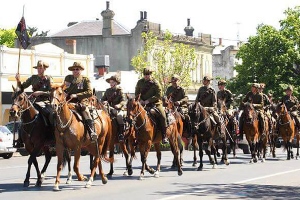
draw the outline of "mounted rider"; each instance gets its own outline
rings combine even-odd
[[[91,139],[94,141],[97,139],[97,135],[95,131],[94,121],[91,116],[88,105],[89,105],[89,99],[92,95],[92,91],[89,78],[81,75],[81,73],[84,69],[83,65],[79,62],[74,62],[72,66],[68,67],[68,71],[72,71],[72,75],[67,75],[64,80],[64,83],[66,87],[65,92],[67,95],[67,99],[70,103],[74,103],[76,104],[76,108],[80,111],[84,119],[85,126],[86,126]]]
[[[164,144],[168,143],[168,140],[166,134],[167,125],[166,114],[162,105],[162,90],[160,85],[156,80],[151,77],[152,71],[144,67],[143,72],[144,78],[140,79],[137,83],[135,89],[135,94],[136,98],[139,94],[140,96],[140,103],[146,107],[149,110],[153,108],[159,111],[159,117],[158,115],[159,125],[161,130],[162,136],[162,143]]]
[[[232,119],[234,124],[237,124],[236,118],[234,116],[233,101],[233,96],[231,91],[226,88],[226,81],[224,80],[220,80],[218,81],[218,85],[219,91],[217,93],[217,102],[221,101],[225,101],[226,110],[226,114],[228,118],[228,119]],[[221,105],[218,103],[217,105],[219,110],[221,109]]]
[[[17,86],[23,91],[30,86],[32,86],[33,93],[30,96],[30,98],[33,102],[34,107],[41,113],[44,120],[45,125],[51,127],[51,131],[53,128],[53,115],[52,108],[50,104],[50,95],[51,85],[53,81],[52,77],[45,74],[46,69],[50,66],[45,62],[41,60],[37,61],[37,65],[33,67],[33,68],[37,69],[38,74],[37,75],[33,75],[26,80],[25,82],[21,83],[20,79],[20,75],[18,72],[15,77],[15,78],[17,82]],[[16,147],[21,147],[22,145],[21,137],[19,135],[19,139],[17,141]]]
[[[166,93],[165,92],[166,97],[170,98],[171,100],[177,108],[177,110],[181,115],[183,120],[188,134],[188,138],[190,138],[192,136],[191,131],[191,123],[190,118],[188,114],[188,96],[187,96],[185,91],[180,85],[180,76],[176,74],[175,74],[171,77],[171,81],[169,83],[173,84],[167,88]]]
[[[294,96],[293,95],[293,85],[292,87],[291,85],[287,87],[285,91],[286,93],[286,95],[282,97],[280,101],[284,103],[287,109],[290,113],[295,122],[295,126],[300,130],[300,120],[298,114],[299,103],[298,99]],[[276,130],[278,130],[277,127]]]
[[[264,92],[263,94],[263,91],[266,85],[264,84],[266,83],[260,83],[259,91],[263,96],[263,106],[264,104],[263,108],[264,114],[267,116],[268,120],[269,127],[271,127],[272,122],[271,121],[271,116],[270,109],[271,103],[269,99],[268,94],[267,96]]]
[[[258,115],[259,124],[260,130],[259,130],[261,134],[265,134],[265,126],[263,110],[263,105],[264,107],[263,101],[263,97],[262,93],[259,92],[260,84],[256,83],[253,83],[251,87],[251,91],[247,93],[245,97],[242,101],[240,106],[240,110],[243,110],[244,104],[245,103],[247,102],[252,103],[253,106]],[[243,113],[240,118],[239,125],[240,135],[242,136],[243,133],[244,115]]]
[[[119,77],[115,76],[111,76],[111,77],[106,79],[106,83],[107,81],[110,85],[110,88],[107,89],[104,94],[101,100],[104,104],[109,106],[109,112],[112,118],[116,118],[116,120],[118,124],[118,137],[119,141],[124,141],[124,138],[125,124],[123,119],[126,114],[124,111],[124,106],[126,103],[124,95],[122,89],[119,85],[120,81]]]
[[[216,95],[215,90],[211,87],[210,82],[212,80],[214,80],[209,76],[204,76],[202,81],[203,85],[199,89],[195,100],[196,104],[198,102],[211,114],[213,118],[211,118],[212,121],[214,125],[217,125],[217,129],[220,135],[221,129],[221,124],[219,116],[217,112],[217,106]]]

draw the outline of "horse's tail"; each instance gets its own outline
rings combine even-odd
[[[71,154],[69,149],[65,148],[64,149],[63,156],[63,160],[62,164],[63,168],[65,167],[67,162],[70,163],[71,161]]]

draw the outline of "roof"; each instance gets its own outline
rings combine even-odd
[[[91,21],[85,21],[79,22],[71,26],[67,27],[67,28],[52,35],[49,37],[58,37],[77,36],[85,36],[102,35],[103,21],[101,20],[95,20]],[[129,31],[122,25],[114,20],[112,20],[113,24],[113,35],[119,35],[130,34],[130,31]]]

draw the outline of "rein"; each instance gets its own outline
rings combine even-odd
[[[70,125],[72,121],[73,117],[73,113],[70,109],[71,117],[70,115],[69,119],[65,125],[63,124],[63,120],[61,119],[60,114],[62,111],[63,110],[62,107],[66,105],[71,99],[67,101],[66,100],[65,98],[63,102],[59,102],[61,101],[56,97],[52,97],[54,98],[60,103],[56,106],[58,107],[57,111],[57,115],[59,123],[60,129],[64,129]]]
[[[139,113],[138,113],[135,115],[129,114],[132,116],[133,116],[132,122],[134,126],[136,131],[137,131],[145,125],[147,120],[146,121],[146,116],[144,119],[143,123],[139,126],[137,128],[136,122],[137,124],[136,120],[138,117],[139,116],[140,116],[143,110],[141,108],[140,110],[140,105],[138,104],[139,107],[138,106]]]

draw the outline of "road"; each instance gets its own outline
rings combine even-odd
[[[24,157],[16,155],[8,160],[0,159],[0,198],[5,200],[14,199],[41,199],[45,200],[62,199],[70,200],[83,199],[128,199],[133,200],[137,199],[150,200],[156,199],[161,200],[181,199],[186,198],[191,199],[254,199],[258,198],[271,199],[299,199],[300,189],[300,161],[295,159],[288,161],[286,159],[286,153],[281,149],[277,149],[277,158],[268,157],[264,163],[258,162],[251,165],[249,162],[250,155],[245,155],[239,150],[236,159],[229,155],[231,164],[227,166],[220,164],[214,170],[208,162],[207,156],[204,157],[205,161],[203,171],[197,171],[197,167],[192,167],[192,151],[184,151],[184,157],[183,176],[178,176],[176,171],[170,169],[173,155],[169,152],[163,152],[162,165],[162,170],[158,179],[146,172],[145,176],[145,180],[138,180],[141,164],[137,153],[137,159],[133,161],[134,171],[132,176],[128,177],[123,175],[125,163],[121,154],[116,154],[115,171],[115,175],[109,179],[107,184],[103,185],[98,175],[91,188],[85,188],[85,182],[80,182],[75,179],[75,175],[73,175],[74,181],[69,185],[65,184],[67,172],[66,168],[63,170],[60,187],[62,191],[56,192],[52,191],[56,173],[56,156],[52,159],[47,172],[45,180],[41,188],[34,187],[36,179],[36,174],[33,166],[31,170],[31,182],[29,188],[23,188],[23,182],[27,167],[27,156]],[[89,156],[82,156],[80,164],[81,172],[88,176],[89,173]],[[156,161],[155,153],[151,152],[148,158],[148,164],[155,167]],[[109,164],[104,162],[105,172],[108,172]],[[41,166],[44,161],[44,157],[38,157]]]

